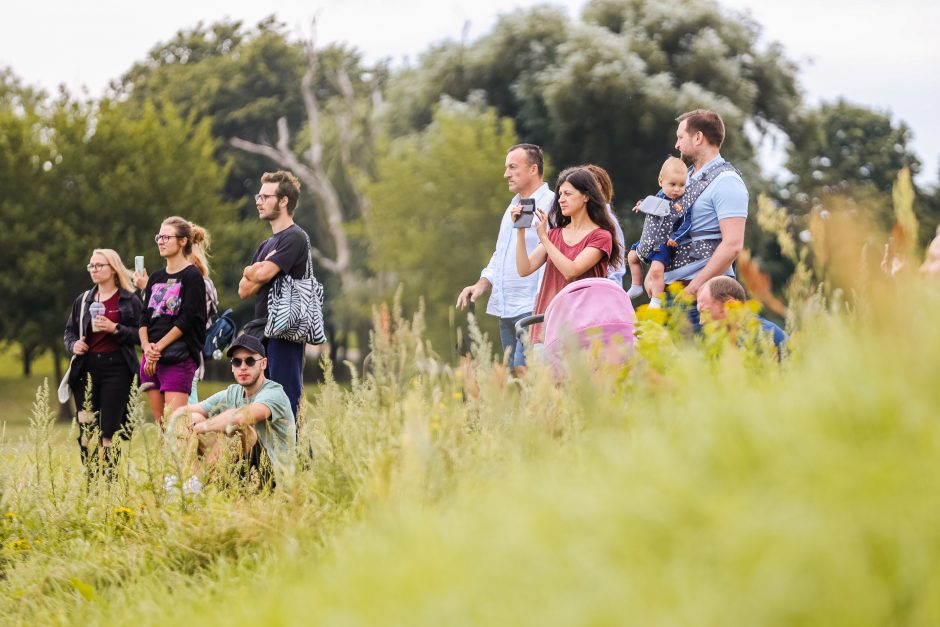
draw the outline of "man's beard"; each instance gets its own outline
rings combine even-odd
[[[249,382],[245,383],[238,383],[245,389],[253,387],[257,382],[261,376],[262,372],[260,370]]]
[[[278,219],[281,214],[281,210],[279,207],[275,207],[270,213],[265,213],[262,219],[266,221],[274,221]]]
[[[680,152],[680,157],[683,162],[688,166],[694,166],[695,161],[693,156],[689,154],[683,153]]]

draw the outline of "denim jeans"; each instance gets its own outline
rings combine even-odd
[[[687,317],[692,326],[693,331],[699,335],[702,331],[700,313],[697,308],[697,300],[693,300],[687,307],[683,305],[682,309],[686,310]],[[674,300],[672,296],[667,290],[666,298],[665,305],[670,306]],[[686,284],[686,282],[680,281],[678,283]]]
[[[527,316],[531,315],[531,313],[526,313],[515,317],[509,318],[499,318],[500,337],[501,341],[503,354],[505,354],[507,349],[510,349],[507,364],[511,369],[520,366],[526,366],[526,359],[522,342],[517,339],[515,333],[515,325],[517,321]]]
[[[97,413],[97,426],[101,429],[100,437],[111,439],[127,423],[130,392],[134,373],[129,370],[120,351],[106,353],[88,353],[85,360],[85,371],[80,380],[80,386],[73,390],[78,410],[82,409],[87,377],[92,378],[91,406],[93,411]]]
[[[281,339],[267,338],[265,342],[268,364],[265,374],[266,378],[280,384],[288,398],[296,421],[302,395],[303,387],[302,374],[304,365],[305,349],[305,344]]]

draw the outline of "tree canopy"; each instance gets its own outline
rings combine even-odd
[[[365,227],[374,249],[369,261],[372,271],[392,274],[392,284],[404,284],[405,303],[416,308],[420,297],[424,299],[429,336],[438,352],[448,345],[448,315],[461,288],[477,280],[494,247],[502,212],[509,198],[501,173],[507,147],[516,143],[512,120],[498,118],[494,109],[445,100],[434,112],[431,124],[421,133],[396,139],[384,150],[376,166],[376,179],[366,190],[371,200],[372,211]]]
[[[393,69],[385,63],[367,65],[356,50],[344,45],[316,46],[314,27],[306,40],[293,39],[273,16],[251,26],[232,20],[186,28],[160,43],[113,84],[107,97],[93,102],[26,88],[9,70],[0,70],[0,215],[0,286],[6,297],[0,307],[0,337],[21,343],[26,352],[58,347],[67,304],[88,280],[82,268],[93,246],[113,247],[128,257],[144,253],[150,266],[158,262],[149,239],[162,217],[177,213],[206,225],[214,237],[214,269],[223,302],[251,308],[233,297],[241,271],[258,241],[268,235],[251,202],[261,173],[295,162],[307,170],[297,222],[309,232],[316,249],[317,271],[328,287],[328,312],[335,328],[361,333],[368,325],[370,305],[404,283],[407,306],[424,296],[429,324],[440,348],[445,321],[458,289],[475,279],[494,243],[499,215],[509,198],[499,171],[506,149],[518,141],[538,143],[559,168],[591,161],[609,170],[628,243],[638,234],[641,222],[626,210],[635,199],[655,192],[660,163],[674,151],[676,115],[694,108],[711,108],[722,114],[728,130],[722,153],[744,172],[755,212],[759,195],[775,199],[781,223],[796,231],[823,195],[886,196],[902,167],[916,174],[920,165],[910,149],[911,129],[886,113],[843,101],[808,107],[800,92],[797,67],[778,43],[764,41],[757,22],[712,0],[590,0],[574,19],[558,7],[540,6],[503,15],[489,32],[474,41],[447,41],[431,47],[414,65]],[[775,237],[750,220],[745,241],[752,255],[781,287],[793,267],[777,249]],[[768,133],[784,138],[791,178],[783,184],[763,177],[757,160],[757,143]],[[940,193],[919,194],[913,206],[925,241],[940,221]]]

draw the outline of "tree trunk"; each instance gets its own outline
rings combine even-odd
[[[55,348],[50,348],[53,358],[53,373],[55,383],[60,382],[63,375],[62,364],[61,356],[58,353]]]
[[[35,347],[28,347],[21,344],[22,373],[24,378],[28,377],[32,374],[31,368],[35,353]]]

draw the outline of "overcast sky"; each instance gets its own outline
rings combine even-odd
[[[414,59],[433,42],[459,37],[464,24],[469,21],[471,40],[489,31],[499,14],[540,3],[533,0],[286,0],[270,3],[241,0],[165,0],[145,3],[116,0],[5,0],[3,4],[4,33],[0,40],[0,66],[9,66],[25,82],[52,90],[62,83],[74,91],[84,86],[92,96],[99,96],[110,80],[116,79],[157,43],[171,38],[179,29],[230,17],[253,24],[272,12],[297,32],[319,10],[318,34],[321,42],[344,41],[362,50],[368,62],[386,57],[399,62],[406,57]],[[726,7],[749,11],[764,27],[764,38],[781,42],[791,58],[799,62],[801,83],[810,102],[840,98],[888,112],[914,129],[913,147],[925,164],[919,182],[936,185],[940,150],[940,117],[935,111],[940,89],[935,73],[940,61],[937,27],[940,22],[940,3],[929,0],[787,0],[719,0]],[[547,3],[565,6],[572,18],[578,15],[586,0],[551,0]]]

